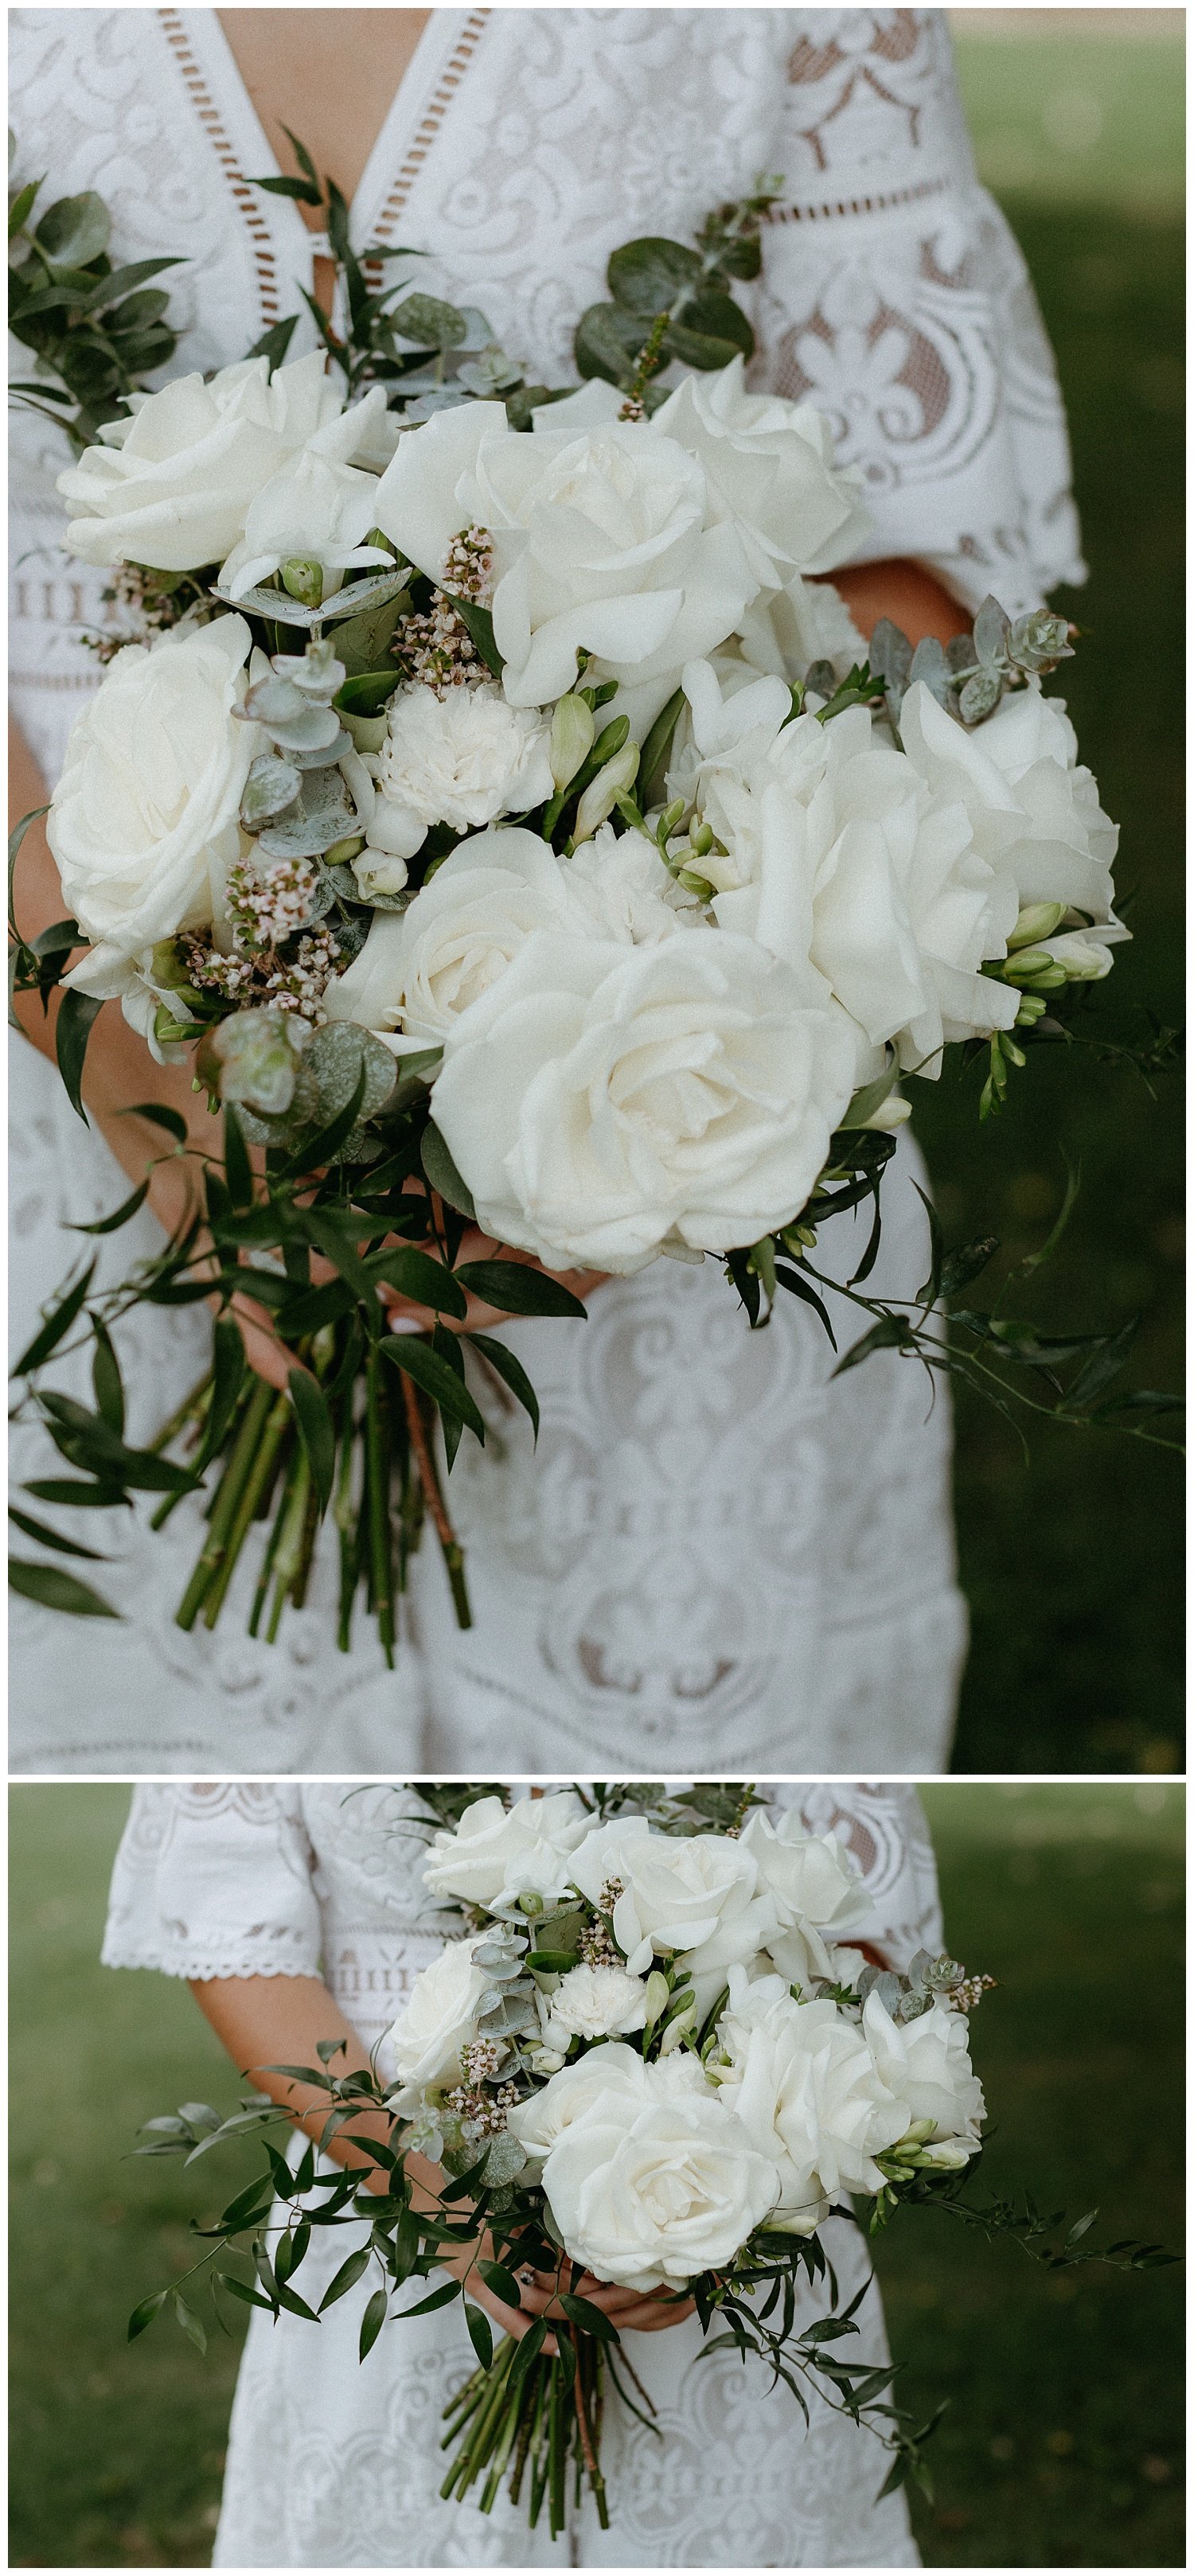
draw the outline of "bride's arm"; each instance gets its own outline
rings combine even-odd
[[[315,2065],[320,2041],[342,2040],[345,2052],[333,2062],[338,2075],[364,2070],[371,2063],[362,2039],[341,2013],[323,1979],[305,1976],[248,1976],[190,1982],[193,1995],[240,2072],[249,2076],[311,2137],[318,2141],[327,2118],[327,2095],[270,2070],[278,2064]],[[514,2311],[486,2285],[475,2265],[491,2248],[481,2235],[473,2244],[441,2252],[440,2265],[467,2283],[468,2298],[486,2309],[506,2333],[519,2340],[540,2313],[561,2313],[554,2304],[555,2280],[543,2274],[523,2289],[521,2308]],[[692,2312],[691,2302],[677,2302],[667,2294],[642,2295],[596,2283],[587,2275],[577,2286],[607,2313],[619,2330],[653,2331],[679,2322]],[[446,2177],[441,2169],[412,2151],[404,2161],[416,2208],[434,2210]],[[349,2169],[368,2164],[367,2156],[343,2136],[331,2139],[325,2153]],[[362,2110],[352,2124],[356,2131],[386,2144],[390,2125],[382,2114]],[[382,2190],[386,2175],[374,2166],[369,2175],[371,2189]]]

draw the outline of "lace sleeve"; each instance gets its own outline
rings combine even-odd
[[[185,1979],[317,1974],[321,1955],[320,1912],[313,1883],[314,1857],[303,1823],[300,1791],[283,1783],[221,1784],[188,1783],[137,1788],[114,1868],[102,1961],[109,1967],[148,1967]]]
[[[857,561],[917,556],[971,609],[992,588],[1011,613],[1035,605],[1057,583],[1084,580],[1064,412],[1051,351],[1021,253],[1000,211],[977,179],[942,11],[848,9],[786,12],[782,107],[773,126],[770,169],[782,175],[783,193],[765,237],[756,382],[791,398],[809,400],[832,419],[839,462],[858,469],[873,524]]]
[[[810,1830],[820,1833],[834,1831],[861,1870],[870,1910],[857,1932],[882,1950],[895,1967],[904,1967],[921,1946],[940,1953],[944,1938],[936,1865],[927,1820],[916,1790],[903,1784],[793,1783],[773,1784],[769,1802],[780,1807],[795,1807]]]

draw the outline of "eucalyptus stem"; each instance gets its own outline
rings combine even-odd
[[[289,1471],[275,1516],[268,1544],[264,1555],[248,1624],[248,1635],[256,1637],[268,1594],[270,1578],[285,1519],[289,1496]]]
[[[299,1569],[310,1484],[310,1469],[305,1448],[298,1442],[287,1471],[281,1524],[274,1564],[274,1596],[266,1637],[268,1644],[276,1641],[284,1604]]]
[[[410,1439],[427,1508],[437,1532],[460,1629],[470,1629],[472,1620],[466,1582],[463,1551],[457,1538],[447,1510],[417,1388],[404,1372],[400,1372],[402,1393]]]
[[[192,1417],[201,1419],[210,1404],[213,1386],[213,1371],[209,1364],[177,1409],[146,1445],[151,1454],[161,1454],[180,1433]]]

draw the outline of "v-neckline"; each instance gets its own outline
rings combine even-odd
[[[349,204],[349,219],[354,244],[363,249],[370,242],[392,181],[417,130],[425,104],[463,32],[470,14],[463,10],[434,7],[420,35],[392,99]],[[255,152],[259,147],[261,176],[283,175],[258,110],[217,12],[212,8],[208,16],[224,83],[236,95],[238,124],[252,136]],[[269,194],[270,215],[295,243],[301,240],[306,266],[317,256],[321,236],[305,224],[294,201]]]

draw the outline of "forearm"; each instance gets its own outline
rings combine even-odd
[[[933,576],[914,560],[899,558],[838,570],[829,577],[865,637],[869,638],[880,618],[888,617],[907,634],[913,645],[932,635],[944,644],[969,627],[968,615]]]
[[[316,1977],[262,1976],[190,1982],[193,1995],[238,2069],[283,2109],[306,2134],[319,2141],[330,2107],[325,2093],[270,2070],[279,2064],[318,2066],[318,2043],[341,2040],[344,2051],[331,2062],[335,2076],[368,2069],[370,2056],[359,2034],[340,2011],[324,1981]],[[417,2207],[433,2204],[442,2174],[424,2158],[411,2153],[405,2161]],[[359,2134],[388,2144],[391,2126],[383,2114],[363,2109],[350,2126]],[[348,2168],[368,2166],[368,2156],[341,2134],[328,2142],[326,2154]],[[368,2172],[372,2187],[383,2190],[387,2176],[375,2166]]]

